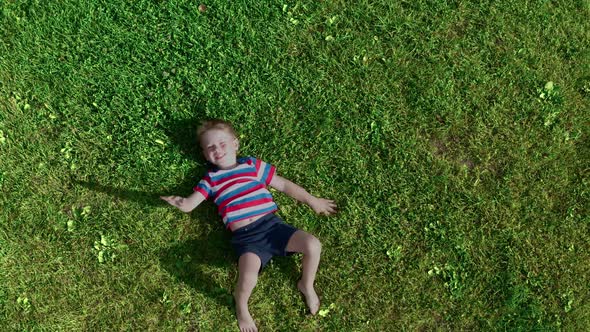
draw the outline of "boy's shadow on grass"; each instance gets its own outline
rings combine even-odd
[[[183,283],[217,302],[221,306],[227,306],[230,311],[234,311],[233,292],[234,285],[229,289],[215,281],[215,275],[219,273],[237,273],[237,269],[232,269],[231,265],[237,265],[237,259],[230,244],[231,234],[221,227],[214,227],[207,234],[195,239],[175,244],[163,250],[159,256],[161,266],[178,281]],[[160,199],[161,192],[145,192],[134,190],[124,190],[89,182],[73,180],[73,182],[92,190],[109,194],[123,200],[129,200],[144,204],[165,207],[169,204]],[[300,274],[294,261],[296,256],[272,258],[271,263],[264,268],[261,275],[270,270],[277,270],[284,276],[290,279],[293,285],[297,282]],[[205,220],[220,218],[212,205],[208,207],[200,207]],[[233,283],[237,282],[237,275],[230,277]],[[210,222],[219,222],[218,219]]]
[[[73,184],[82,186],[91,190],[108,194],[118,199],[132,201],[153,206],[165,206],[168,204],[161,200],[159,196],[174,195],[188,196],[191,193],[193,188],[203,175],[207,165],[205,160],[202,156],[197,139],[196,130],[202,119],[200,118],[193,118],[174,121],[170,124],[162,128],[170,140],[174,149],[180,150],[182,155],[195,163],[194,167],[183,182],[173,187],[165,188],[161,188],[157,191],[146,191],[118,188],[90,180],[70,179]]]
[[[197,291],[214,300],[221,306],[226,306],[232,311],[234,307],[232,294],[233,284],[230,289],[215,281],[216,274],[224,274],[231,273],[232,269],[230,267],[236,259],[232,252],[228,234],[222,230],[215,229],[205,237],[194,239],[181,243],[175,244],[161,252],[160,257],[161,266],[172,276],[178,281],[191,287]]]
[[[205,119],[197,118],[189,119],[178,120],[171,124],[163,128],[165,133],[174,145],[180,150],[183,155],[191,160],[200,164],[204,164],[205,160],[202,155],[196,132],[199,125]]]
[[[117,199],[122,200],[133,201],[144,205],[159,206],[163,207],[169,204],[159,198],[168,192],[154,191],[150,192],[135,190],[123,189],[100,184],[94,181],[87,181],[72,179],[72,183],[86,188],[93,191],[98,192],[105,193],[112,196]],[[178,188],[183,188],[186,192],[186,187],[178,186]],[[175,189],[169,192],[176,192]]]
[[[230,243],[231,233],[222,229],[214,229],[206,236],[176,244],[162,251],[160,255],[160,261],[163,268],[178,281],[183,283],[214,300],[221,306],[227,306],[230,311],[235,311],[235,304],[233,298],[233,293],[238,276],[237,263],[238,259],[234,253]],[[262,276],[266,273],[273,274],[278,273],[288,278],[294,286],[301,275],[294,260],[301,258],[297,255],[286,257],[274,257],[259,275]],[[231,280],[231,285],[225,287],[215,280],[216,275],[221,275],[221,278],[227,278],[228,273]]]
[[[221,229],[215,229],[206,236],[176,244],[162,251],[160,255],[161,266],[178,281],[191,287],[200,293],[214,300],[221,306],[227,306],[230,311],[236,310],[233,295],[238,276],[237,263],[237,258],[230,243],[231,234]],[[275,257],[263,270],[260,275],[266,271],[273,274],[277,271],[290,280],[294,286],[300,275],[293,257]],[[232,283],[227,287],[214,280],[219,276],[223,279],[228,278],[228,273]],[[233,264],[237,268],[232,268]]]

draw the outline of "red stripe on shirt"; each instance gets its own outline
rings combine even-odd
[[[251,182],[253,180],[249,179],[240,179],[226,184],[222,187],[216,190],[216,194],[214,198],[215,199],[227,189],[232,186],[236,184],[241,183]]]
[[[272,180],[272,179],[274,176],[276,171],[276,167],[271,165],[271,168],[268,175],[266,183],[267,183],[268,186]]]
[[[247,190],[238,192],[236,195],[232,196],[229,197],[222,202],[218,205],[218,210],[221,211],[226,205],[230,203],[234,200],[249,194],[251,193],[265,188],[265,186],[261,184],[259,184]]]
[[[194,189],[192,190],[200,192],[206,199],[209,197],[209,191],[212,191],[212,187],[211,178],[208,176],[210,175],[207,175],[203,177],[202,181],[206,182],[206,184],[208,187],[207,189],[201,188],[198,185],[192,188]]]
[[[215,186],[220,185],[237,178],[247,177],[251,177],[256,178],[256,173],[254,172],[250,172],[246,173],[239,173],[220,179],[222,180],[216,181],[215,182]]]
[[[271,202],[273,202],[273,198],[264,198],[260,199],[249,202],[238,204],[231,206],[229,206],[224,210],[222,212],[225,216],[229,213],[239,210],[256,206]]]
[[[209,195],[208,192],[203,189],[203,188],[197,186],[193,188],[193,190],[202,194],[205,198],[206,199],[207,199]]]

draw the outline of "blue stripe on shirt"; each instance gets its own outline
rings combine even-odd
[[[203,181],[199,182],[197,186],[197,188],[201,188],[202,189],[210,196],[212,192],[211,189],[211,188],[208,184],[204,183],[204,179]]]
[[[212,179],[213,182],[217,184],[217,183],[221,182],[225,179],[236,175],[245,175],[249,173],[255,173],[255,169],[251,167],[247,167],[239,169],[233,171],[222,174],[218,176],[214,176]]]
[[[248,190],[260,185],[260,183],[256,182],[252,182],[252,183],[241,186],[235,189],[230,192],[225,193],[224,195],[220,196],[216,199],[215,200],[215,204],[219,205],[223,204],[224,201],[231,197],[240,193]]]
[[[264,193],[263,193],[249,197],[248,197],[234,201],[224,207],[221,212],[224,212],[226,209],[236,205],[242,204],[266,198],[273,198],[271,194],[268,192]]]
[[[272,168],[273,167],[269,164],[263,163],[264,168],[261,180],[261,181],[265,183],[269,182],[267,180],[269,176],[270,172]]]
[[[249,218],[254,216],[272,212],[277,210],[278,208],[276,204],[272,204],[274,205],[264,209],[252,211],[248,213],[244,214],[237,215],[230,218],[226,218],[225,223],[226,226],[235,221],[239,221],[240,220]]]

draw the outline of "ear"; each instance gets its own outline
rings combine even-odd
[[[239,150],[239,142],[238,138],[234,138],[233,142],[235,146],[236,150]]]

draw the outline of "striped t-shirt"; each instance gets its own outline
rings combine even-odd
[[[277,211],[277,206],[273,200],[272,196],[266,188],[270,183],[277,169],[272,165],[252,157],[238,158],[238,166],[229,170],[213,169],[209,171],[194,189],[202,194],[207,199],[211,197],[218,208],[218,212],[222,218],[226,227],[235,222],[257,216],[266,214]]]

